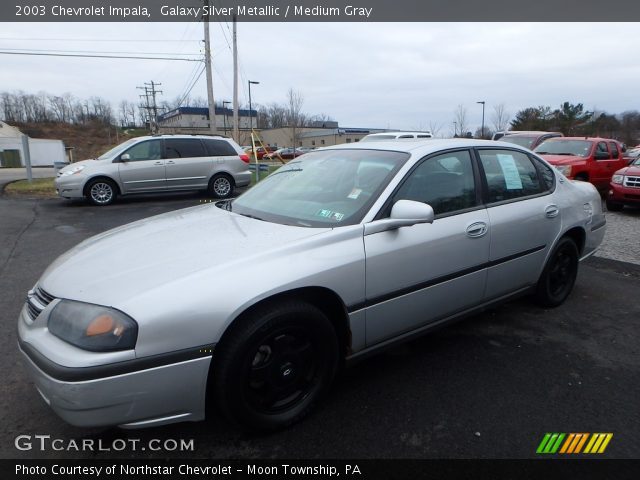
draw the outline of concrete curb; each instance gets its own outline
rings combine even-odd
[[[4,196],[5,194],[5,190],[7,186],[13,183],[23,180],[24,179],[19,179],[15,180],[12,180],[1,183],[0,184],[0,197]]]

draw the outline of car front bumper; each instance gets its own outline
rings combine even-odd
[[[608,200],[616,203],[632,205],[640,205],[640,188],[629,187],[619,184],[610,183],[609,188],[608,196]]]
[[[120,373],[125,362],[89,367],[67,367],[59,365],[46,358],[32,345],[28,343],[29,329],[24,323],[25,307],[19,321],[19,349],[24,356],[26,365],[38,391],[46,403],[64,420],[73,425],[83,427],[111,426],[116,425],[125,428],[141,428],[185,421],[198,421],[205,418],[206,385],[212,354],[147,368],[143,362],[138,364],[144,366],[137,370]],[[100,371],[102,376],[97,377],[96,371]]]
[[[60,197],[68,199],[77,198],[84,198],[84,193],[85,177],[80,175],[72,175],[65,177],[57,177],[54,182],[56,190],[56,192]]]

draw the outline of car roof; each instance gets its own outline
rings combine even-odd
[[[472,139],[457,139],[405,139],[371,142],[342,144],[324,147],[316,151],[331,150],[371,150],[396,151],[424,155],[444,150],[461,148],[482,147],[501,147],[521,150],[528,153],[530,151],[515,144],[499,141]]]
[[[575,136],[573,137],[556,137],[548,139],[548,141],[553,141],[570,140],[574,141],[579,140],[596,142],[594,141],[613,141],[618,142],[618,140],[613,139],[609,138],[597,137]]]
[[[192,138],[215,139],[226,140],[230,140],[230,138],[223,135],[204,135],[200,134],[196,135],[186,134],[157,134],[153,135],[150,135],[135,137],[135,139],[143,140],[149,139],[166,138],[187,139]]]

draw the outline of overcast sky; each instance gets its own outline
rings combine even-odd
[[[432,121],[442,126],[441,134],[448,134],[453,130],[454,110],[460,103],[468,109],[468,122],[473,130],[480,126],[482,107],[475,102],[486,100],[486,124],[490,125],[494,105],[504,103],[511,116],[523,107],[545,105],[557,108],[563,101],[582,102],[588,110],[595,108],[613,113],[640,108],[637,92],[640,84],[640,64],[637,60],[640,40],[639,24],[555,23],[551,24],[501,23],[239,23],[238,30],[240,69],[240,103],[248,103],[247,78],[261,83],[251,88],[254,105],[285,101],[290,86],[304,95],[304,111],[310,114],[324,113],[339,121],[341,126],[409,129],[428,128]],[[163,98],[171,100],[184,93],[198,63],[184,62],[0,55],[0,91],[22,90],[31,93],[43,91],[53,94],[71,93],[80,99],[98,95],[111,101],[115,109],[121,99],[139,101],[137,86],[152,80],[162,83]],[[1,24],[0,49],[28,49],[185,54],[202,52],[202,23],[82,23]],[[211,23],[214,68],[214,92],[216,100],[231,100],[233,82],[230,24]],[[206,96],[204,74],[192,90],[191,97]]]

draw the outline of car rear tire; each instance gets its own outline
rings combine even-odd
[[[90,203],[97,206],[104,206],[112,204],[115,200],[117,196],[117,187],[113,181],[106,179],[95,179],[88,184],[85,190],[85,196]]]
[[[215,174],[211,179],[209,183],[208,190],[209,195],[215,198],[222,199],[228,198],[232,196],[234,191],[234,182],[232,178],[228,175],[224,174]]]
[[[623,204],[611,201],[608,198],[606,201],[606,207],[608,211],[616,212],[622,210],[624,206]]]
[[[287,301],[258,308],[232,326],[216,349],[213,358],[210,387],[220,409],[231,420],[251,430],[274,430],[286,427],[304,418],[324,394],[333,380],[338,364],[339,349],[335,330],[326,315],[314,305],[298,301]]]
[[[550,256],[538,282],[536,290],[536,300],[541,306],[551,308],[561,305],[566,299],[572,291],[577,276],[579,259],[578,249],[574,241],[568,237],[563,237],[557,244]]]

